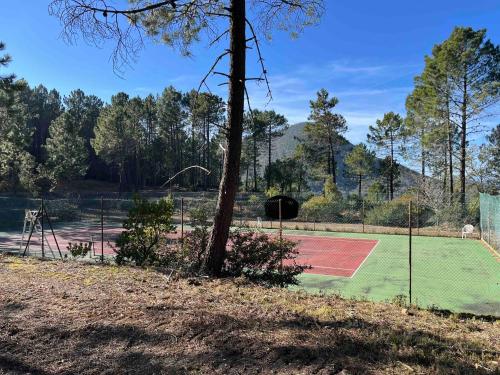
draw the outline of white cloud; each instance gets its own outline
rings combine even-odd
[[[306,121],[309,115],[309,101],[315,97],[317,91],[323,87],[341,100],[336,110],[346,118],[349,128],[347,136],[353,142],[365,141],[369,125],[374,124],[377,119],[382,117],[384,113],[389,111],[404,112],[404,104],[406,96],[412,89],[411,79],[415,74],[415,66],[409,65],[373,65],[344,61],[335,61],[322,64],[311,64],[299,66],[287,72],[269,76],[273,99],[268,105],[265,85],[250,85],[248,89],[252,107],[262,109],[273,109],[285,115],[291,124]]]

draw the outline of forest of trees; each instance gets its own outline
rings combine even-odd
[[[226,140],[224,133],[227,106],[224,99],[214,94],[194,91],[182,92],[171,86],[158,95],[151,94],[143,98],[130,96],[124,92],[113,94],[110,104],[78,88],[64,97],[55,89],[48,89],[42,85],[34,87],[12,75],[2,75],[0,91],[1,144],[0,163],[0,191],[46,193],[67,182],[82,179],[92,179],[116,183],[120,192],[158,187],[183,168],[194,165],[202,166],[212,172],[208,175],[195,168],[180,176],[172,183],[187,190],[216,189],[220,183]],[[390,200],[394,199],[402,164],[420,164],[421,189],[433,190],[437,184],[447,193],[447,202],[464,202],[468,186],[476,186],[477,190],[495,192],[500,186],[500,127],[496,126],[486,137],[483,146],[469,144],[470,134],[485,131],[479,120],[489,115],[488,109],[499,105],[499,48],[486,38],[486,31],[457,27],[448,40],[434,47],[430,56],[426,56],[424,72],[415,79],[415,88],[406,100],[407,118],[390,111],[369,127],[366,144],[358,144],[345,156],[346,174],[355,182],[360,198],[364,179],[371,177],[380,183],[371,185]],[[274,111],[254,109],[245,113],[240,171],[240,190],[257,192],[273,189],[283,192],[307,191],[308,181],[331,179],[336,184],[339,148],[349,142],[343,136],[349,127],[343,116],[334,110],[340,100],[322,88],[311,101],[309,121],[291,157],[272,160],[273,141],[284,134],[289,126],[286,117]],[[0,62],[4,69],[12,58],[3,50]]]

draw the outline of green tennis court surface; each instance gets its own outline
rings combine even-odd
[[[500,316],[500,264],[480,241],[469,239],[434,237],[413,237],[412,266],[412,302],[422,307],[434,307],[460,312]],[[345,297],[364,298],[377,301],[393,301],[398,294],[408,297],[409,281],[408,236],[394,235],[300,231],[286,231],[286,233],[319,236],[327,236],[379,240],[377,246],[352,278],[311,274],[305,273],[300,276],[301,284],[298,288],[311,292],[338,293]]]

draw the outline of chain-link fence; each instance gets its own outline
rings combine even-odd
[[[481,238],[498,251],[500,250],[500,196],[494,196],[484,193],[480,193],[480,218]]]
[[[351,298],[414,304],[424,308],[430,307],[460,312],[500,316],[500,262],[495,251],[481,241],[481,237],[493,247],[498,246],[498,200],[481,195],[481,225],[471,217],[464,217],[461,211],[452,209],[444,213],[425,205],[415,196],[389,201],[365,201],[352,196],[348,199],[326,200],[322,198],[296,197],[300,204],[299,216],[295,219],[282,222],[283,236],[297,242],[299,251],[297,262],[313,266],[300,277],[301,284],[297,286],[311,292],[336,293]],[[114,256],[113,248],[129,209],[133,206],[133,200],[104,197],[59,199],[45,199],[43,205],[48,215],[41,217],[41,227],[33,228],[32,238],[28,241],[30,229],[25,227],[27,215],[40,209],[43,203],[38,199],[0,197],[0,249],[15,252],[58,257],[58,246],[64,258],[69,243],[82,242],[92,244],[91,257],[97,260]],[[234,204],[233,226],[257,229],[277,236],[280,222],[266,218],[264,212],[265,196],[241,195]],[[177,236],[182,236],[191,230],[191,213],[196,209],[206,211],[208,219],[212,217],[216,207],[215,195],[187,194],[177,193],[174,197],[174,221],[177,225]],[[465,223],[473,226],[472,232],[464,231]],[[147,199],[158,199],[152,196]]]

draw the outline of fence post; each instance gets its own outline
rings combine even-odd
[[[412,303],[412,219],[411,215],[412,211],[412,202],[410,199],[408,208],[409,230],[409,282],[409,300],[410,306]]]
[[[184,197],[181,197],[181,243],[183,243],[184,233]]]
[[[280,251],[280,271],[281,277],[283,274],[283,258],[282,239],[282,199],[279,199],[279,224],[279,231]]]
[[[362,232],[365,233],[365,202],[363,198],[362,203]]]
[[[42,194],[41,201],[41,242],[42,258],[46,257],[45,256],[44,247],[44,218],[45,212],[44,199]]]
[[[419,218],[420,210],[419,197],[419,193],[417,190],[416,203],[416,221],[417,237],[420,233]]]
[[[242,205],[240,201],[239,203],[240,219],[240,227],[243,227],[243,214]]]
[[[100,210],[101,232],[101,262],[104,262],[104,230],[103,226],[104,222],[103,203],[103,196],[101,196],[100,203]]]

